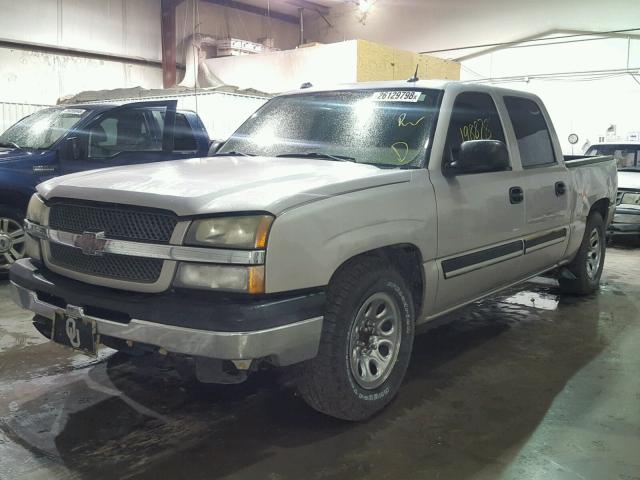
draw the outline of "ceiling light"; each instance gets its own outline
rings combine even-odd
[[[368,13],[371,9],[373,5],[373,4],[372,0],[359,0],[358,3],[358,8],[360,12],[364,14]]]

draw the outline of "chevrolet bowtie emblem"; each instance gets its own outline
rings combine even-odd
[[[74,244],[76,247],[81,249],[83,254],[93,256],[101,256],[104,252],[105,246],[107,241],[105,237],[105,232],[85,232],[82,234],[75,237]]]

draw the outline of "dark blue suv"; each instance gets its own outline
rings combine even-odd
[[[24,254],[24,234],[22,227],[25,210],[36,185],[52,177],[101,168],[206,156],[210,147],[210,139],[202,122],[196,113],[188,111],[176,111],[176,100],[112,104],[94,104],[52,107],[41,110],[19,121],[0,135],[0,277],[8,271],[10,265]]]

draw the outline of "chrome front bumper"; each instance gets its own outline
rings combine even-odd
[[[264,358],[269,358],[275,365],[284,366],[310,359],[317,355],[322,327],[323,317],[316,317],[269,329],[247,332],[218,332],[188,328],[151,322],[140,319],[133,319],[126,324],[91,316],[85,316],[96,323],[98,334],[129,341],[142,343],[162,348],[168,352],[226,360],[250,360]],[[40,300],[35,292],[11,282],[11,295],[16,304],[40,316],[53,320],[57,314],[65,314],[66,310]]]

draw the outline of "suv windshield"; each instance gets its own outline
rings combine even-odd
[[[14,146],[22,148],[37,149],[47,149],[71,128],[77,124],[89,111],[85,109],[75,108],[60,108],[56,107],[41,110],[26,117],[7,129],[0,137],[0,145]]]
[[[617,164],[618,170],[629,169],[640,169],[640,144],[608,144],[604,145],[592,145],[585,153],[586,156],[592,156],[609,155],[613,156]]]
[[[440,92],[436,90],[357,90],[325,92],[280,96],[269,101],[240,127],[224,145],[218,154],[231,153],[270,156],[293,156],[297,155],[324,160],[330,159],[390,166],[420,165],[424,162],[425,152],[437,117]]]

